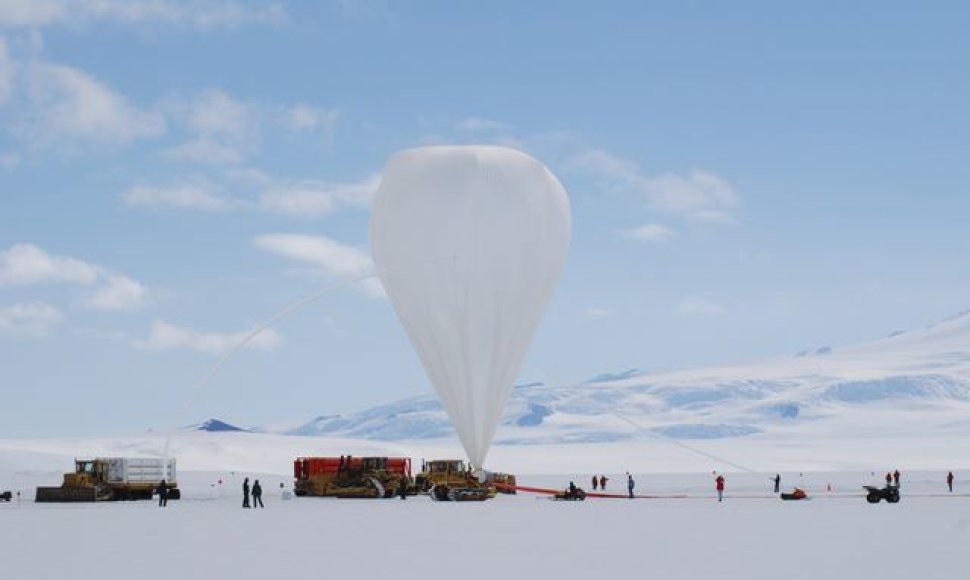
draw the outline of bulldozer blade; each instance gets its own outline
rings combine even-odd
[[[97,500],[95,488],[74,488],[52,487],[38,487],[36,491],[35,501],[40,503],[49,502],[93,502]]]

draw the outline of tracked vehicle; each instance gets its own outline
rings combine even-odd
[[[433,499],[439,501],[481,501],[495,497],[496,493],[496,487],[482,481],[468,468],[463,460],[432,460],[424,463],[422,471],[415,479],[415,486],[419,493],[427,493]]]
[[[337,457],[301,457],[294,460],[294,493],[298,496],[334,497],[343,498],[386,498],[398,495],[403,486],[410,495],[414,493],[411,477],[411,459],[402,457],[354,457],[349,455]]]
[[[167,463],[161,458],[127,458],[116,457],[75,460],[75,472],[64,474],[63,481],[60,487],[37,487],[35,502],[88,502],[150,499],[163,478],[168,486],[168,499],[180,499],[180,492],[177,486],[175,459],[170,459]]]

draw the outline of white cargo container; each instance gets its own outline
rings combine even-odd
[[[110,484],[147,484],[156,485],[164,479],[171,487],[177,483],[176,459],[169,459],[166,464],[162,458],[131,458],[115,457],[113,458],[103,458],[107,465],[106,481]]]

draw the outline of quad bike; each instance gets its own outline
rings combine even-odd
[[[890,485],[883,488],[880,488],[872,486],[863,486],[867,491],[866,499],[868,503],[876,504],[885,499],[887,503],[898,503],[900,499],[899,487]]]

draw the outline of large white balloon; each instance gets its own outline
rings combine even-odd
[[[571,216],[568,198],[561,184],[544,165],[524,153],[507,148],[487,146],[443,146],[408,149],[390,157],[371,214],[371,247],[379,276],[453,424],[473,466],[482,467],[503,410],[537,326],[563,270],[571,234]]]

